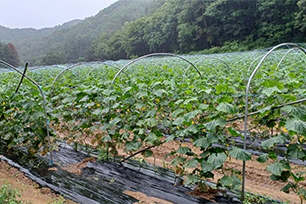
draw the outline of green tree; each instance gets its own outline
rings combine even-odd
[[[181,0],[180,4],[182,9],[178,15],[178,41],[180,49],[180,52],[184,53],[196,50],[201,50],[210,47],[208,40],[208,35],[207,30],[208,26],[207,21],[207,17],[205,16],[205,12],[207,7],[211,2],[211,0],[208,4],[206,0],[191,0],[183,1]]]
[[[295,27],[299,29],[299,30],[305,34],[306,34],[306,0],[300,0],[297,2],[298,10],[295,15],[296,15],[295,18]]]
[[[256,13],[256,1],[227,0],[216,0],[215,2],[209,5],[205,13],[209,19],[208,26],[209,40],[212,46],[218,46],[223,45],[223,43],[227,41],[240,40],[244,39],[255,31],[256,27],[256,23],[255,19],[258,19]]]
[[[298,0],[257,0],[257,3],[259,19],[257,21],[258,28],[257,35],[258,33],[258,38],[262,38],[263,41],[268,42],[265,40],[269,39],[269,43],[272,45],[288,41],[296,41],[297,39],[301,39],[301,34],[295,27],[295,17],[294,13],[296,13],[298,9]]]
[[[41,64],[45,65],[62,64],[66,63],[66,58],[64,53],[62,52],[50,52],[46,54],[42,59]]]

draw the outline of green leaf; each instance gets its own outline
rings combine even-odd
[[[306,123],[303,121],[299,119],[294,118],[292,119],[287,120],[285,127],[286,127],[288,131],[291,130],[297,133],[302,134],[306,134]]]
[[[188,185],[196,184],[200,179],[201,178],[197,175],[191,174],[193,175],[188,175],[185,181],[184,180],[184,184],[187,186]]]
[[[199,163],[197,159],[195,158],[192,159],[186,162],[185,167],[188,168],[197,168],[197,166]]]
[[[180,147],[177,151],[177,152],[182,154],[186,154],[186,153],[191,151],[191,149],[187,147]]]
[[[264,113],[267,111],[271,110],[272,106],[268,106],[259,110],[258,111],[263,114]]]
[[[272,173],[273,174],[279,176],[281,176],[282,172],[285,171],[290,171],[290,169],[291,169],[289,164],[288,163],[280,162],[274,162],[274,163],[267,166],[266,169]]]
[[[273,86],[275,87],[271,87],[263,89],[262,93],[268,96],[269,97],[275,92],[281,92],[277,86]]]
[[[251,160],[251,153],[243,149],[242,149],[236,147],[232,148],[229,152],[229,155],[233,157],[238,160],[246,161]]]
[[[192,102],[197,102],[198,100],[198,98],[196,97],[195,97],[185,100],[183,104],[186,105]]]
[[[183,116],[178,118],[172,123],[177,126],[181,126],[183,122],[185,122],[186,121],[184,117]]]
[[[173,140],[177,137],[175,135],[171,135],[167,137],[165,141],[168,142]]]
[[[241,180],[235,175],[228,176],[226,175],[222,177],[218,182],[219,183],[224,187],[226,187],[232,190],[239,190],[239,189],[241,185]]]
[[[152,93],[158,97],[162,97],[164,94],[166,95],[169,93],[163,89],[160,89],[155,91]]]
[[[205,173],[213,171],[215,169],[212,164],[210,164],[204,160],[201,164],[203,174],[204,173]]]
[[[294,189],[297,187],[292,183],[288,183],[288,184],[284,186],[281,190],[282,191],[288,194],[289,193],[291,188]]]
[[[178,109],[176,110],[172,113],[171,114],[172,117],[175,118],[180,114],[184,112],[184,110],[182,109]]]
[[[100,109],[96,109],[91,113],[96,116],[97,116],[102,114],[102,110]]]
[[[202,112],[201,110],[195,110],[193,111],[188,113],[183,116],[186,117],[188,121],[192,119],[199,114],[203,113]]]
[[[269,149],[275,145],[276,144],[282,144],[286,141],[286,137],[282,135],[278,135],[278,136],[271,138],[265,141],[263,141],[261,145],[263,149]]]
[[[219,118],[217,119],[205,124],[205,127],[209,130],[214,132],[215,131],[217,126],[224,127],[226,123],[226,120]]]
[[[212,154],[208,157],[208,158],[207,162],[212,165],[213,169],[216,169],[221,167],[226,160],[227,159],[227,155],[224,153],[217,153],[219,154],[214,153]]]
[[[257,161],[261,163],[265,163],[269,158],[269,155],[267,154],[264,154],[260,155],[257,159]]]
[[[210,145],[205,137],[202,137],[198,139],[193,142],[194,146],[199,147],[201,147],[205,149]]]
[[[127,142],[125,146],[125,150],[128,152],[131,151],[135,151],[139,149],[142,145],[141,142],[130,141],[132,142]]]
[[[216,108],[217,110],[221,112],[230,113],[230,114],[235,112],[235,110],[234,106],[228,103],[220,103]]]
[[[148,137],[145,139],[145,143],[146,142],[152,145],[158,144],[156,143],[160,141],[159,140],[157,136],[153,133],[149,133]]]
[[[139,91],[136,95],[137,98],[139,99],[143,97],[147,97],[148,95],[147,91]]]
[[[287,149],[288,155],[292,157],[294,159],[301,159],[305,157],[306,156],[303,149],[298,146],[299,145],[294,144],[290,144]]]
[[[204,104],[199,104],[199,109],[204,110],[206,110],[209,106],[210,105]]]
[[[272,174],[270,177],[270,179],[274,181],[278,181],[287,182],[291,175],[291,172],[289,171],[282,171],[280,176],[278,175]]]
[[[158,125],[158,121],[154,118],[150,118],[145,120],[146,124],[150,127],[156,127]]]
[[[243,137],[242,134],[233,128],[231,127],[229,127],[228,130],[230,134],[234,137]]]

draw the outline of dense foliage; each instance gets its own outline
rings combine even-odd
[[[119,148],[131,156],[139,151],[146,157],[153,156],[150,148],[169,142],[176,142],[179,146],[168,154],[172,161],[169,166],[176,174],[186,176],[184,185],[195,184],[205,191],[207,178],[213,178],[215,170],[224,175],[218,182],[218,186],[234,189],[240,189],[241,169],[237,168],[229,169],[222,164],[229,158],[246,161],[253,159],[250,152],[242,149],[236,141],[243,139],[241,116],[244,112],[245,87],[250,74],[256,63],[265,52],[227,54],[206,56],[185,56],[197,66],[202,74],[202,77],[185,61],[168,57],[149,59],[132,64],[112,83],[113,78],[118,71],[117,67],[121,67],[128,62],[121,61],[110,64],[96,64],[80,65],[65,72],[56,79],[56,75],[63,70],[59,67],[29,71],[27,75],[33,78],[41,85],[48,100],[47,109],[54,135],[51,140],[66,140],[69,144],[74,143],[76,148],[80,144],[98,149],[100,159],[107,159],[117,157]],[[262,141],[258,149],[267,153],[258,157],[258,161],[267,164],[267,169],[271,174],[271,179],[284,182],[283,192],[295,191],[302,199],[306,199],[306,192],[300,182],[306,179],[304,172],[298,172],[291,167],[290,159],[306,161],[306,152],[303,146],[306,141],[306,103],[284,104],[303,98],[306,92],[304,71],[305,55],[296,50],[280,50],[270,55],[256,75],[250,88],[249,112],[257,112],[249,117],[248,138],[251,142]],[[17,94],[13,94],[20,77],[15,73],[7,72],[1,74],[0,99],[0,139],[9,147],[19,145],[26,146],[31,153],[46,154],[49,150],[41,98],[38,90],[26,80]],[[278,157],[275,150],[280,145],[285,145],[282,157]],[[56,149],[56,144],[52,142],[52,148]]]
[[[102,35],[94,42],[92,47],[95,58],[100,60],[109,59],[118,59],[124,56],[128,58],[154,52],[170,52],[185,53],[207,49],[218,46],[223,46],[231,42],[239,41],[239,47],[234,47],[232,51],[239,49],[249,49],[268,46],[287,41],[304,42],[304,26],[305,10],[303,6],[306,2],[295,0],[250,0],[246,1],[234,0],[167,0],[154,14],[137,20],[126,25],[114,35]],[[110,51],[111,49],[119,50],[119,53]],[[112,45],[115,40],[116,48]]]

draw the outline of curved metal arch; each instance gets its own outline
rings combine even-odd
[[[264,56],[265,55],[260,55],[262,56],[259,56],[252,61],[248,69],[248,73],[249,73],[251,68],[256,61]]]
[[[42,88],[39,84],[29,77],[23,74],[22,72],[12,65],[2,60],[0,60],[0,64],[1,63],[7,66],[11,69],[12,69],[20,74],[26,78],[38,88],[40,92],[41,96],[43,100],[43,105],[45,121],[46,125],[47,133],[48,143],[50,154],[50,163],[52,166],[53,162],[51,146],[50,134],[49,131],[50,131],[49,122],[47,114],[46,101],[45,96],[43,92]]]
[[[219,58],[215,57],[210,57],[212,58],[205,58],[208,59],[212,59],[222,62],[224,65],[225,63],[225,66],[229,69],[231,69],[231,67],[223,60]],[[191,66],[192,65],[188,66],[188,67],[185,71],[183,76],[184,78],[187,72]]]
[[[58,80],[61,75],[67,71],[71,70],[71,69],[76,67],[80,65],[81,65],[81,63],[77,63],[77,64],[71,66],[63,70],[54,78],[51,88],[50,93],[50,97],[52,97],[54,88],[55,86],[56,81]]]
[[[188,60],[183,57],[180,56],[175,54],[169,53],[153,53],[151,54],[145,55],[133,60],[122,67],[115,76],[112,81],[111,86],[112,88],[116,79],[120,74],[125,69],[130,65],[142,59],[155,56],[167,56],[176,57],[183,60],[188,63],[193,67],[194,67],[200,76],[201,78],[202,76],[200,72],[196,66]]]
[[[119,70],[121,69],[117,67],[109,64],[107,64],[103,62],[101,63],[104,65],[106,65],[114,68],[118,70]],[[98,68],[96,67],[92,67],[92,70],[88,73],[88,77],[93,71],[94,70]],[[127,77],[130,81],[131,79],[127,73],[125,72],[123,72]]]
[[[275,46],[264,55],[261,60],[253,71],[251,75],[248,80],[246,87],[245,107],[244,126],[244,143],[243,147],[245,151],[246,149],[246,141],[247,131],[248,113],[248,109],[249,93],[250,85],[252,81],[253,78],[267,57],[275,50],[281,47],[286,46],[290,48],[292,47],[296,48],[300,50],[306,55],[306,50],[298,45],[293,43],[283,43],[276,46]],[[242,172],[243,170],[242,181],[242,200],[244,200],[245,184],[245,173],[246,163],[247,162],[243,161],[243,167]]]
[[[289,53],[295,50],[300,50],[296,47],[289,49],[283,56],[277,66],[276,69],[277,70],[286,57]]]

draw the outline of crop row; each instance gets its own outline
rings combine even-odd
[[[236,146],[233,138],[238,137],[244,138],[243,129],[243,117],[245,109],[246,85],[252,71],[266,52],[255,52],[205,56],[183,56],[197,67],[201,75],[185,61],[174,57],[155,57],[139,60],[129,66],[113,81],[115,75],[126,62],[122,61],[97,64],[77,64],[65,71],[61,66],[33,69],[25,74],[38,83],[46,98],[46,105],[41,98],[41,92],[26,78],[16,94],[15,90],[20,80],[20,74],[13,72],[2,72],[0,84],[0,141],[10,147],[18,145],[26,146],[31,153],[47,154],[57,148],[55,141],[65,139],[68,143],[81,144],[93,147],[100,151],[100,160],[118,156],[118,150],[123,149],[128,154],[133,156],[138,153],[147,156],[152,156],[151,148],[172,141],[177,142],[179,147],[168,155],[176,155],[171,163],[176,175],[186,175],[185,185],[194,184],[206,190],[206,178],[214,178],[213,170],[224,170],[223,165],[229,156],[244,161],[251,160],[251,153]],[[282,190],[286,192],[292,190],[305,199],[306,193],[299,183],[305,178],[302,172],[295,172],[291,170],[289,159],[306,160],[306,152],[302,146],[306,140],[306,111],[304,103],[289,104],[293,101],[302,100],[306,93],[304,69],[305,57],[301,51],[285,49],[273,52],[264,62],[255,76],[250,87],[248,111],[254,115],[249,116],[248,130],[250,139],[263,139],[262,148],[269,152],[260,156],[257,161],[265,163],[269,159],[275,161],[266,167],[272,174],[271,179],[288,182]],[[218,185],[233,189],[241,189],[241,170],[221,171],[225,174],[219,181]],[[277,144],[288,144],[285,159],[279,161],[273,150]],[[48,127],[51,137],[45,137]],[[192,173],[187,173],[186,169],[193,169]],[[46,125],[45,110],[48,118]],[[191,141],[187,146],[185,140]]]

